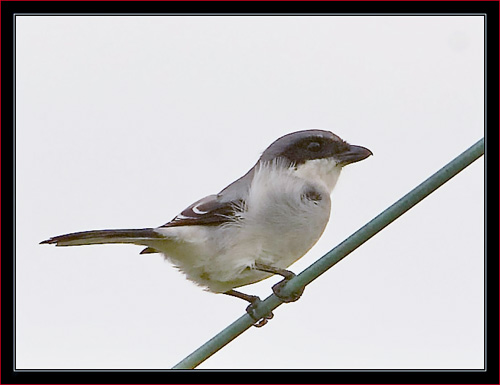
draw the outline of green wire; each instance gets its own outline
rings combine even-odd
[[[484,137],[396,202],[354,233],[341,243],[288,282],[284,288],[284,295],[298,290],[313,281],[373,236],[395,220],[480,157],[484,154]],[[255,321],[246,313],[172,368],[175,369],[193,369],[253,325]],[[283,303],[273,293],[258,305],[256,314],[262,317]]]

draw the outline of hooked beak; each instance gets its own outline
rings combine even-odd
[[[349,149],[348,150],[336,155],[336,158],[339,164],[342,166],[360,161],[365,159],[369,156],[374,154],[370,150],[364,147],[360,146],[353,145],[349,145]]]

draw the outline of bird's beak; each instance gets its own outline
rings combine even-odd
[[[360,161],[365,159],[369,156],[374,154],[370,150],[364,147],[360,146],[353,145],[349,145],[349,149],[335,156],[339,164],[343,166]]]

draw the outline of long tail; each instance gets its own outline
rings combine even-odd
[[[54,244],[57,246],[74,246],[98,244],[123,243],[148,246],[152,246],[159,241],[168,239],[152,229],[153,228],[147,228],[145,229],[108,230],[97,230],[73,233],[64,235],[56,236],[40,242],[40,244]]]

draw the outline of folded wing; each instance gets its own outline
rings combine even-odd
[[[227,222],[233,222],[239,219],[241,213],[245,208],[245,202],[241,199],[229,201],[222,200],[220,195],[210,195],[194,203],[183,211],[172,220],[161,227],[187,226],[192,225],[217,226]]]

